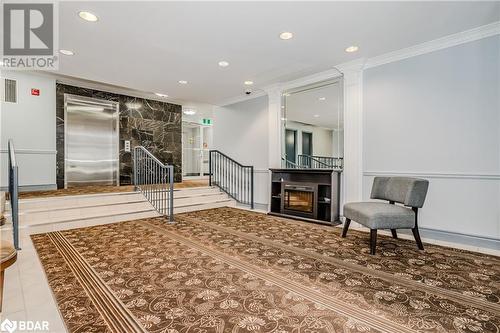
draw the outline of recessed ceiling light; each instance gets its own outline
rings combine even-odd
[[[253,85],[253,81],[248,80],[243,83],[246,85]]]
[[[182,112],[186,115],[192,115],[196,114],[196,110],[192,109],[186,109]]]
[[[70,50],[61,49],[60,51],[59,49],[59,53],[64,54],[62,55],[73,56],[74,54],[74,52]]]
[[[189,83],[185,80],[179,80],[178,83],[180,84],[184,84],[182,85]]]
[[[351,53],[358,51],[359,47],[357,46],[353,46],[355,45],[351,46],[350,46],[345,49],[346,52]]]
[[[288,119],[286,118],[281,118],[282,121],[286,121]]]
[[[94,14],[90,12],[86,11],[80,11],[78,14],[80,18],[84,19],[85,20],[90,22],[94,22],[98,21],[98,17]]]
[[[226,61],[219,61],[218,64],[220,67],[225,67],[229,66],[229,63]]]
[[[320,97],[319,100],[321,101],[325,101],[326,99],[326,97]]]
[[[288,40],[292,38],[293,38],[293,33],[289,32],[283,32],[279,35],[280,39],[284,40]]]
[[[320,115],[316,114],[312,117],[318,118],[319,116]]]
[[[155,95],[158,95],[156,96],[167,98],[168,96],[168,95],[160,93],[155,93]]]

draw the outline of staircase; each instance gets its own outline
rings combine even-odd
[[[111,193],[65,196],[23,199],[19,200],[19,222],[20,228],[27,228],[46,225],[54,225],[54,228],[63,227],[78,227],[160,216],[160,215],[150,202],[139,192],[117,192]],[[177,213],[235,205],[235,201],[216,187],[197,187],[174,190],[174,213]],[[8,204],[6,214],[7,220],[11,221],[11,212]]]

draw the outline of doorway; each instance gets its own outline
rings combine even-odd
[[[183,160],[182,168],[183,178],[192,179],[203,178],[209,175],[209,151],[212,146],[212,126],[207,126],[191,122],[182,122],[182,138]]]
[[[119,185],[119,107],[119,103],[69,94],[64,94],[65,127],[65,188],[94,185]]]
[[[296,163],[296,155],[297,147],[296,142],[297,136],[297,132],[296,130],[286,129],[285,138],[285,144],[286,160],[293,163]]]
[[[312,156],[313,154],[313,150],[312,133],[303,131],[302,134],[302,155]]]

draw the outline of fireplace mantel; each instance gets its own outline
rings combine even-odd
[[[313,222],[326,223],[331,225],[335,225],[339,223],[340,185],[340,170],[328,169],[269,169],[272,173],[271,182],[271,201],[269,214],[294,218]]]

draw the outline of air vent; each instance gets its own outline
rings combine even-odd
[[[8,79],[4,79],[4,92],[3,96],[5,102],[13,103],[17,103],[17,82],[16,80]]]

